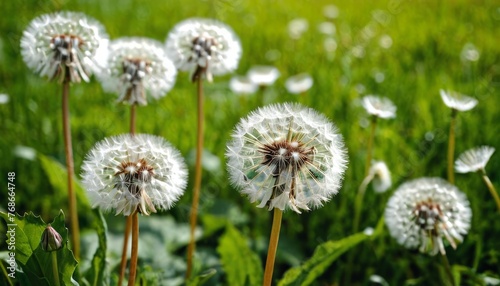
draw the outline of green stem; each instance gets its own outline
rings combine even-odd
[[[203,143],[204,131],[203,127],[204,123],[204,103],[202,78],[200,75],[197,79],[197,93],[198,107],[197,111],[198,115],[197,120],[197,142],[196,151],[195,174],[193,197],[190,215],[190,240],[187,251],[187,264],[186,279],[190,279],[192,271],[193,257],[195,250],[195,231],[197,220],[197,216],[202,177],[202,161]]]
[[[455,184],[454,173],[454,161],[455,139],[455,129],[457,113],[457,110],[453,109],[452,108],[451,115],[450,128],[449,132],[448,153],[448,164],[447,168],[448,180],[451,184]]]
[[[137,269],[138,255],[138,241],[139,231],[138,212],[136,211],[131,215],[132,217],[132,244],[131,251],[130,270],[128,284],[128,286],[134,286],[135,282]]]
[[[52,265],[54,280],[55,286],[60,286],[59,274],[58,267],[57,255],[57,251],[52,251],[51,254],[52,261]]]
[[[367,154],[365,166],[365,176],[366,178],[369,174],[370,167],[371,165],[372,155],[372,151],[374,142],[375,132],[377,122],[377,118],[376,116],[372,116],[371,121],[371,126],[370,135],[368,141],[367,150]]]
[[[263,286],[267,286],[271,285],[274,267],[275,258],[278,244],[281,225],[282,217],[282,211],[278,208],[274,207],[274,213],[272,227],[269,244],[266,262],[264,277]]]
[[[480,174],[483,180],[487,186],[490,193],[493,197],[495,201],[499,212],[500,212],[500,198],[494,186],[487,175],[484,168],[483,167],[480,171]]]
[[[442,254],[440,255],[442,259],[442,260],[445,270],[447,276],[449,281],[452,286],[456,286],[456,284],[452,274],[451,268],[447,258],[446,254]],[[445,285],[447,284],[445,283],[444,283]],[[444,282],[446,282],[445,280]]]
[[[4,273],[5,279],[8,283],[9,286],[13,286],[13,284],[10,277],[9,276],[8,272],[7,274],[7,269],[6,269],[4,264],[1,261],[0,263],[0,267],[2,270],[3,275]]]
[[[69,207],[71,226],[71,234],[73,251],[77,261],[80,257],[80,243],[79,224],[77,210],[76,195],[73,188],[73,180],[74,168],[71,133],[70,124],[69,99],[69,95],[70,81],[68,77],[63,82],[62,102],[63,132],[66,159],[68,191]]]

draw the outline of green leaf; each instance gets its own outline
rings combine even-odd
[[[67,170],[64,166],[54,159],[44,155],[39,152],[37,155],[46,174],[48,178],[50,183],[54,189],[61,198],[66,198],[68,194],[67,193]],[[91,210],[90,204],[84,189],[80,184],[76,177],[74,180],[74,188],[77,200],[78,207],[80,212],[90,212]]]
[[[202,285],[208,281],[209,279],[215,275],[217,271],[214,269],[209,269],[198,275],[196,276],[191,280],[186,283],[187,286],[197,286]]]
[[[312,257],[300,266],[292,268],[286,272],[282,280],[279,281],[278,285],[310,285],[318,277],[339,257],[348,250],[371,237],[363,233],[358,233],[337,241],[328,241],[317,246]]]
[[[95,217],[92,223],[92,228],[97,231],[98,239],[98,247],[96,250],[92,260],[90,269],[84,274],[85,278],[90,284],[95,286],[106,285],[108,284],[108,275],[106,272],[106,259],[107,243],[106,239],[107,227],[105,220],[102,214],[99,210],[92,210]]]
[[[248,246],[246,238],[232,225],[228,224],[225,233],[220,239],[217,251],[221,257],[222,266],[227,275],[227,285],[258,285],[262,284],[262,267],[260,259],[257,254],[252,251]]]
[[[41,236],[47,225],[41,218],[31,213],[28,213],[23,216],[17,215],[15,221],[15,246],[16,260],[18,264],[22,269],[27,277],[31,285],[55,285],[53,273],[52,271],[53,267],[51,253],[43,250],[40,244]],[[61,210],[60,213],[50,225],[62,236],[64,245],[62,249],[56,250],[58,263],[59,279],[62,285],[79,285],[71,278],[78,263],[69,249],[67,244],[68,238],[68,231],[64,223],[64,214]],[[7,213],[0,213],[0,216],[9,224]]]

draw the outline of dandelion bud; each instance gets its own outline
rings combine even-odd
[[[60,234],[49,224],[43,232],[42,234],[41,243],[40,241],[43,250],[49,252],[55,251],[61,249],[63,245],[63,240]]]

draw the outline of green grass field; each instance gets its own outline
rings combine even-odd
[[[213,155],[215,167],[204,169],[199,222],[203,234],[198,243],[197,268],[200,272],[213,267],[218,271],[206,285],[229,285],[226,273],[231,270],[221,265],[219,245],[227,223],[236,227],[246,239],[251,250],[256,252],[264,265],[272,217],[271,213],[252,204],[228,183],[224,154],[231,132],[241,117],[265,103],[298,102],[324,114],[336,124],[344,138],[348,150],[349,164],[340,193],[322,208],[299,215],[290,211],[284,213],[274,277],[278,282],[286,271],[310,258],[318,244],[351,236],[356,192],[363,179],[370,119],[360,104],[360,98],[370,93],[390,98],[397,107],[397,118],[388,120],[379,120],[375,136],[374,159],[385,161],[392,173],[393,187],[385,194],[375,194],[370,186],[365,196],[360,228],[375,227],[383,214],[387,200],[401,183],[419,177],[446,177],[446,157],[450,112],[439,96],[439,89],[451,89],[475,98],[480,102],[474,109],[458,114],[455,157],[467,149],[482,145],[500,148],[500,3],[493,1],[437,1],[399,0],[351,2],[262,0],[146,1],[123,0],[119,1],[43,1],[25,0],[21,1],[3,1],[0,22],[0,93],[9,95],[8,103],[0,104],[0,152],[1,211],[7,207],[7,172],[16,172],[16,209],[18,213],[33,212],[49,222],[62,210],[67,212],[67,195],[53,186],[39,160],[20,157],[24,146],[65,164],[61,122],[61,86],[35,74],[26,67],[20,54],[19,42],[23,31],[32,19],[41,14],[63,10],[81,11],[99,20],[113,39],[125,36],[145,36],[164,42],[169,31],[175,24],[189,17],[217,18],[232,27],[242,41],[243,53],[236,74],[244,75],[253,65],[274,65],[280,70],[281,76],[274,85],[259,93],[248,96],[235,95],[228,87],[230,75],[215,78],[213,83],[206,83],[206,117],[205,150]],[[185,194],[173,209],[160,215],[142,218],[140,268],[145,285],[177,285],[182,279],[185,268],[185,251],[194,166],[194,151],[196,140],[196,90],[187,73],[179,72],[175,86],[163,99],[138,109],[137,132],[162,136],[178,148],[186,159],[190,169],[190,182]],[[361,243],[334,261],[311,285],[345,285],[349,271],[352,285],[377,285],[369,281],[374,274],[382,277],[391,285],[441,285],[441,260],[398,245],[385,228],[376,238]],[[500,284],[500,214],[480,177],[474,174],[456,174],[456,185],[469,199],[473,214],[471,229],[457,249],[446,248],[450,265],[462,271],[462,285],[484,285],[483,276],[495,277]],[[71,85],[71,121],[76,173],[78,178],[85,155],[95,143],[105,137],[128,132],[129,107],[116,103],[116,95],[103,92],[99,83],[94,79],[89,83]],[[121,217],[108,216],[108,261],[112,279],[116,279],[123,224]],[[96,240],[90,213],[79,213],[84,239],[81,246],[86,255],[80,265],[87,268]],[[283,85],[289,76],[303,72],[310,73],[315,83],[305,95],[291,95]],[[323,6],[334,3],[340,11],[333,21],[337,32],[329,36],[320,33],[316,27],[325,20]],[[287,24],[296,17],[308,20],[308,30],[297,40],[289,38]],[[485,169],[494,185],[500,189],[500,156],[495,152]],[[480,56],[469,61],[464,56],[464,49],[473,46]],[[332,38],[336,44],[335,51],[325,51],[325,38]],[[354,264],[349,267],[349,256],[354,256]],[[4,228],[0,240],[4,241]]]

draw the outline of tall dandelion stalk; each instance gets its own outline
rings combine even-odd
[[[344,172],[347,167],[347,160],[343,140],[336,128],[328,119],[314,110],[300,105],[287,103],[267,106],[260,108],[241,120],[236,127],[232,135],[232,141],[228,143],[226,154],[231,183],[243,193],[248,196],[251,202],[258,202],[258,207],[274,211],[263,285],[271,285],[277,249],[282,218],[282,211],[289,209],[299,214],[312,208],[320,207],[338,192]]]
[[[106,68],[99,72],[98,77],[106,91],[119,94],[118,102],[122,102],[130,105],[130,133],[132,137],[136,134],[137,110],[137,105],[147,105],[148,101],[148,97],[154,99],[158,99],[164,96],[174,85],[177,72],[173,64],[167,57],[161,43],[151,39],[145,38],[131,37],[133,38],[122,38],[115,40],[110,43],[109,52]],[[130,234],[132,231],[132,247],[131,268],[134,267],[131,272],[135,271],[137,262],[138,240],[138,221],[137,212],[126,217],[126,225],[125,227],[118,285],[121,285],[125,274],[128,250],[128,243]]]
[[[494,147],[484,146],[474,148],[466,151],[459,156],[455,163],[455,170],[459,173],[465,173],[474,172],[478,173],[483,181],[486,185],[496,204],[499,212],[500,212],[500,198],[494,186],[488,176],[485,170],[486,165],[491,157],[495,151]]]
[[[447,162],[447,172],[448,180],[451,184],[455,184],[454,171],[454,163],[455,141],[455,133],[457,116],[458,112],[468,111],[476,106],[478,102],[476,99],[469,97],[453,91],[448,91],[440,90],[440,95],[445,105],[451,109],[451,115],[450,124],[448,145]]]
[[[204,138],[204,107],[203,78],[212,83],[213,75],[222,75],[233,71],[237,68],[239,59],[241,55],[241,45],[238,38],[229,26],[215,20],[198,18],[191,18],[183,21],[177,24],[169,33],[166,42],[166,50],[169,57],[173,60],[174,64],[179,70],[192,72],[191,81],[197,83],[197,131],[195,172],[192,205],[190,215],[190,241],[188,245],[186,279],[191,278],[193,260],[193,256],[195,252],[195,228],[196,228],[200,194],[202,181],[202,158]]]
[[[187,182],[187,169],[180,153],[161,137],[143,134],[130,135],[126,134],[107,138],[97,143],[87,155],[83,165],[82,182],[93,206],[105,212],[114,211],[116,215],[122,215],[131,217],[132,244],[131,258],[128,285],[135,285],[137,265],[139,228],[138,213],[147,216],[160,210],[169,210],[184,192]]]
[[[41,15],[33,20],[23,34],[21,41],[21,52],[26,65],[40,75],[62,84],[62,122],[66,161],[69,209],[71,225],[71,244],[75,256],[78,260],[80,256],[80,242],[78,213],[73,181],[74,169],[70,123],[69,98],[71,83],[88,82],[92,73],[99,70],[98,61],[106,54],[108,37],[100,23],[82,13],[68,12],[60,12],[58,13]]]
[[[456,285],[446,255],[445,244],[449,244],[452,248],[456,249],[458,243],[462,242],[470,227],[472,213],[466,196],[453,185],[440,178],[420,178],[405,183],[400,186],[389,200],[385,212],[385,220],[390,234],[400,244],[407,248],[412,249],[418,248],[420,252],[433,256],[439,253],[449,281],[444,281],[443,285],[449,284]]]

